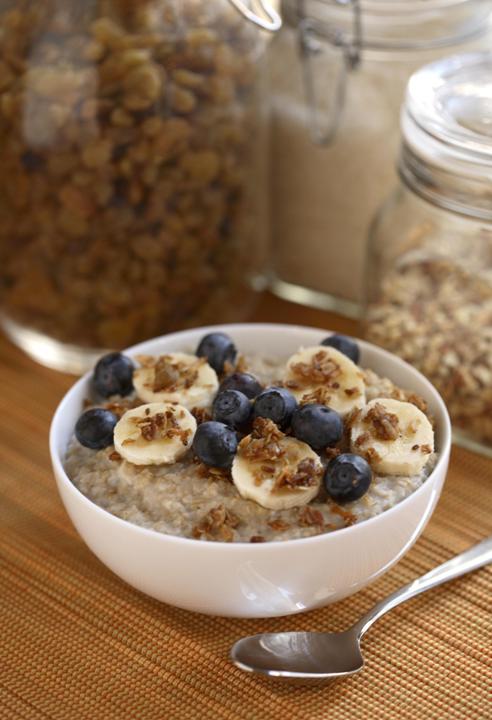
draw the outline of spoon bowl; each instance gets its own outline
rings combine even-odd
[[[352,627],[345,632],[331,633],[307,632],[290,632],[259,634],[241,639],[231,648],[231,658],[235,665],[243,670],[276,679],[308,684],[326,682],[354,674],[362,670],[364,663],[360,647],[360,640],[372,624],[385,613],[410,598],[486,565],[492,562],[492,540],[491,536],[393,593],[378,603]]]
[[[316,682],[332,680],[359,672],[363,668],[364,662],[361,652],[358,633],[352,628],[344,632],[336,633],[304,632],[266,633],[244,638],[235,643],[231,651],[231,657],[234,663],[243,670],[262,674],[277,679],[298,680],[304,682],[311,680]]]

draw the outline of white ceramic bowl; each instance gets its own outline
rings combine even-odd
[[[380,515],[348,528],[308,538],[259,544],[207,542],[170,536],[139,527],[112,515],[89,500],[74,486],[64,471],[62,460],[88,390],[90,374],[86,374],[69,391],[59,405],[52,422],[50,437],[50,449],[55,476],[63,502],[76,528],[89,547],[104,564],[126,582],[150,596],[182,608],[209,614],[243,617],[267,617],[297,613],[326,605],[356,592],[385,572],[413,545],[426,525],[437,503],[445,477],[449,460],[451,432],[449,418],[443,401],[430,383],[414,369],[393,355],[360,340],[361,366],[371,368],[402,387],[415,391],[426,399],[437,421],[436,441],[439,457],[436,467],[424,484],[401,503]],[[155,354],[181,350],[193,351],[201,337],[208,331],[220,329],[231,334],[240,351],[287,356],[302,346],[317,344],[329,333],[325,330],[288,325],[260,324],[244,324],[201,328],[172,334],[145,342],[126,351],[131,355],[142,353]]]

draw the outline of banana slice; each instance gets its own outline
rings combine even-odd
[[[322,466],[319,456],[305,443],[283,434],[272,421],[259,418],[255,420],[253,432],[240,442],[232,467],[232,477],[234,484],[242,497],[253,501],[265,508],[279,510],[303,506],[312,500],[319,491],[322,472]]]
[[[371,465],[375,472],[388,475],[411,476],[419,474],[426,464],[430,454],[434,452],[434,434],[432,426],[425,414],[412,403],[385,398],[371,400],[353,422],[351,429],[351,447],[353,452],[364,455]]]
[[[287,361],[287,368],[284,380],[285,385],[301,403],[310,402],[316,402],[328,406],[344,416],[352,411],[365,406],[365,386],[362,373],[355,363],[346,356],[334,348],[326,346],[315,346],[307,348],[302,348]]]
[[[167,402],[178,403],[188,409],[210,407],[217,392],[219,384],[217,375],[205,359],[188,354],[177,352],[156,357],[148,356],[136,357],[142,365],[133,372],[133,384],[138,395],[144,402]]]
[[[191,446],[197,425],[195,419],[187,409],[180,405],[169,403],[149,403],[125,412],[114,428],[114,443],[116,451],[127,461],[136,465],[154,465],[175,463]]]

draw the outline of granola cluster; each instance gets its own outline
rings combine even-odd
[[[456,262],[441,257],[399,266],[386,276],[381,288],[379,299],[368,308],[366,334],[369,340],[388,349],[414,365],[430,379],[444,398],[455,427],[475,439],[490,445],[492,441],[492,281],[485,274],[467,270]]]
[[[377,403],[371,407],[364,417],[364,423],[371,426],[372,434],[376,439],[383,440],[394,440],[398,437],[400,430],[398,416],[387,411],[381,403]]]
[[[233,529],[237,527],[239,520],[231,511],[226,509],[224,505],[220,504],[209,511],[201,521],[193,529],[192,534],[194,538],[226,542],[231,542],[234,537]]]
[[[141,436],[145,441],[150,442],[160,438],[173,439],[179,437],[183,444],[187,447],[192,433],[190,429],[184,429],[180,427],[177,419],[175,410],[168,410],[164,412],[151,415],[148,407],[145,412],[145,417],[141,418],[133,418],[134,423],[138,427]],[[129,438],[123,441],[123,445],[136,441]]]
[[[272,420],[259,417],[254,420],[251,434],[242,439],[238,448],[242,456],[248,459],[262,463],[275,462],[285,455],[285,449],[281,446],[280,441],[285,438],[285,435]],[[268,471],[269,467],[265,469]]]
[[[275,484],[277,488],[287,487],[291,488],[302,487],[308,487],[314,485],[320,477],[322,473],[321,466],[311,458],[306,458],[296,466],[283,469],[275,479]]]
[[[195,407],[191,409],[191,413],[194,417],[198,425],[202,424],[203,422],[207,422],[212,420],[212,415],[209,409]]]
[[[338,389],[340,386],[337,381],[337,377],[341,374],[341,369],[337,362],[331,358],[324,352],[321,351],[313,355],[310,362],[299,362],[292,365],[290,369],[296,379],[298,379],[298,383],[294,380],[285,383],[286,387],[290,387],[295,389],[306,384],[321,384],[328,388]]]
[[[280,430],[274,422],[268,419],[260,417],[255,419],[251,434],[247,436],[240,442],[238,450],[243,457],[257,463],[256,482],[260,485],[267,476],[274,479],[275,488],[279,490],[285,487],[290,488],[310,487],[318,482],[322,473],[322,468],[313,458],[306,458],[300,461],[296,456],[296,448],[283,441],[290,438]]]
[[[163,355],[159,356],[137,356],[137,359],[142,367],[153,369],[152,379],[149,385],[153,392],[162,392],[160,391],[174,392],[180,389],[189,389],[197,380],[199,367],[207,361],[203,358],[198,358],[191,364],[184,363],[168,355]]]
[[[256,159],[265,152],[258,126],[257,63],[266,39],[225,0],[204,3],[199,0],[99,0],[95,3],[43,0],[20,0],[0,6],[0,192],[2,216],[0,227],[0,300],[7,317],[63,341],[90,347],[120,347],[188,324],[198,325],[247,310],[247,276],[253,262],[261,262],[260,252],[251,251],[261,233],[251,220],[261,192]]]

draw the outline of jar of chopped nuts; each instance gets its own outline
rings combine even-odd
[[[492,107],[490,78],[492,74],[492,53],[456,55],[424,67],[410,78],[402,119],[403,140],[399,164],[401,187],[391,196],[375,221],[371,233],[367,273],[368,287],[365,326],[368,339],[398,354],[421,370],[438,388],[446,402],[454,423],[457,439],[474,448],[492,453],[492,145],[490,120]]]
[[[7,334],[30,354],[51,366],[78,373],[106,348],[118,348],[182,327],[216,321],[238,320],[248,311],[252,297],[251,282],[265,261],[267,215],[265,205],[267,142],[263,63],[269,31],[280,25],[274,10],[261,19],[240,0],[25,0],[0,0],[0,321]]]

